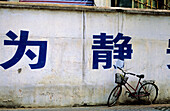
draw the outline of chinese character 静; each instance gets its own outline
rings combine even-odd
[[[112,67],[112,59],[119,59],[124,61],[124,59],[131,59],[131,55],[133,51],[132,48],[132,44],[128,44],[128,43],[131,39],[131,37],[125,36],[124,37],[122,33],[118,33],[118,34],[114,39],[112,35],[106,35],[106,33],[102,33],[99,35],[93,35],[93,43],[92,47],[93,51],[93,69],[98,69],[99,63],[106,63],[103,66],[104,69],[107,69]],[[121,40],[123,40],[123,42],[121,43],[118,42]]]

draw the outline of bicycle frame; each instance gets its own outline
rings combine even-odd
[[[137,93],[139,93],[137,91],[140,84],[142,86],[141,80],[142,78],[139,78],[137,85],[136,85],[136,88],[135,88],[123,79],[124,82],[125,82],[125,84],[120,84],[120,85],[124,85],[126,89],[132,97],[134,97],[136,98],[140,96],[145,96],[146,94],[143,95],[139,95]],[[117,68],[122,71],[124,75],[123,75],[125,78],[126,74],[130,74],[130,75],[136,76],[136,74],[133,73],[126,73],[125,71],[123,71],[124,70],[118,67]],[[133,89],[134,92],[131,92],[131,90],[127,87],[127,85],[132,89]],[[146,89],[144,87],[143,88],[146,93],[147,92]],[[126,85],[126,84],[128,84]]]
[[[118,67],[116,68],[120,69],[123,73],[124,74],[118,73],[116,73],[115,76],[115,83],[119,84],[115,87],[114,88],[111,92],[108,98],[108,99],[107,103],[109,107],[115,105],[122,91],[122,86],[125,86],[127,94],[128,92],[129,94],[128,98],[129,97],[137,99],[141,102],[149,101],[150,103],[154,103],[158,95],[158,87],[155,85],[153,80],[145,81],[146,82],[142,81],[141,83],[141,79],[145,78],[143,74],[138,75],[133,73],[126,72],[122,69]],[[136,85],[136,86],[133,87],[132,85],[127,82],[128,78],[129,77],[126,77],[127,74],[132,75],[138,77],[138,81]]]
[[[123,80],[125,83],[126,84],[120,84],[123,85],[124,85],[127,91],[134,97],[142,96],[140,95],[136,95],[137,93],[137,91],[140,84],[142,87],[141,79],[140,77],[136,86],[136,88],[135,88],[127,82]],[[131,73],[127,73],[121,69],[122,68],[116,67],[123,72],[125,78],[126,74],[128,74],[136,76],[136,74]],[[131,90],[125,85],[127,84],[131,89],[133,89],[134,92],[129,91]],[[144,90],[146,89],[144,88],[143,88]]]
[[[140,95],[136,95],[137,94],[137,91],[139,86],[139,84],[142,85],[142,83],[140,82],[141,81],[141,79],[138,80],[138,83],[137,83],[136,88],[133,87],[132,85],[131,85],[127,82],[124,85],[127,90],[133,97],[136,97]],[[134,92],[132,93],[132,91],[127,87],[127,85],[132,89],[133,89]],[[127,84],[127,85],[126,84]]]

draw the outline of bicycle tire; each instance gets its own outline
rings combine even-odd
[[[158,94],[158,87],[153,83],[146,83],[142,85],[139,89],[138,94],[138,98],[140,102],[144,102],[147,103],[148,102],[152,104],[153,103],[156,101]]]
[[[121,85],[117,85],[111,92],[108,98],[107,104],[109,108],[110,107],[116,104],[117,101],[122,91],[122,86]]]

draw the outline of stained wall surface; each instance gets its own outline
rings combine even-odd
[[[123,34],[123,37],[130,37],[130,41],[127,43],[132,45],[131,50],[132,50],[131,57],[129,58],[124,57],[124,69],[138,74],[145,73],[145,79],[149,80],[151,79],[155,80],[159,90],[159,94],[156,103],[167,103],[170,99],[170,81],[170,70],[167,65],[170,64],[170,55],[168,52],[170,48],[169,42],[170,36],[170,11],[139,10],[118,8],[81,7],[77,6],[51,5],[42,4],[42,5],[19,3],[9,3],[1,2],[0,5],[0,79],[0,106],[48,107],[57,106],[91,105],[106,104],[110,92],[115,85],[115,73],[118,72],[113,66],[117,60],[114,51],[116,47],[113,41],[119,33]],[[110,45],[114,47],[113,49],[94,49],[91,47],[96,45],[94,36],[98,36],[101,37],[102,33],[113,37],[109,39],[112,41]],[[110,62],[100,62],[98,59],[98,69],[94,68],[95,51],[109,51],[111,55],[104,58],[112,57]],[[119,101],[123,103],[130,99],[123,92]],[[137,78],[129,75],[129,81],[132,85],[136,85]],[[112,65],[104,69],[104,66],[109,64]]]

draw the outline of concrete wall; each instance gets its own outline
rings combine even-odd
[[[145,73],[145,79],[154,79],[159,88],[159,95],[156,103],[165,103],[170,100],[170,89],[169,91],[170,83],[169,81],[170,77],[170,70],[167,66],[170,62],[170,56],[166,51],[168,48],[168,44],[170,37],[170,11],[139,10],[106,8],[84,7],[56,5],[45,5],[47,4],[40,5],[20,3],[11,3],[1,2],[0,6],[0,78],[1,83],[0,85],[0,106],[48,107],[57,106],[93,105],[106,104],[109,93],[116,84],[114,82],[114,74],[118,71],[113,68],[105,69],[100,64],[98,69],[92,69],[93,61],[93,51],[92,47],[93,43],[93,35],[100,35],[100,33],[105,33],[108,35],[113,35],[114,39],[118,33],[122,33],[126,36],[131,37],[130,44],[132,44],[133,53],[131,59],[125,59],[125,68],[132,72],[141,73]],[[19,52],[22,56],[20,60],[10,67],[5,70],[1,65],[11,59],[17,52],[19,48],[16,44],[24,45],[17,42],[15,45],[11,43],[10,45],[4,44],[5,40],[16,41],[20,41],[20,30],[29,31],[28,40],[24,43],[27,45],[22,55],[20,50]],[[38,41],[47,41],[47,49],[45,65],[40,68],[32,69],[28,64],[36,64],[38,61],[40,48],[34,44],[32,45],[28,45],[32,41],[39,43]],[[29,49],[38,56],[32,60],[25,54]],[[120,100],[123,104],[126,100],[130,100],[123,92]],[[13,39],[9,38],[6,34],[10,30],[16,34]],[[137,81],[137,78],[130,76],[132,77],[128,80],[133,84]],[[114,64],[117,59],[112,59],[112,65]]]

